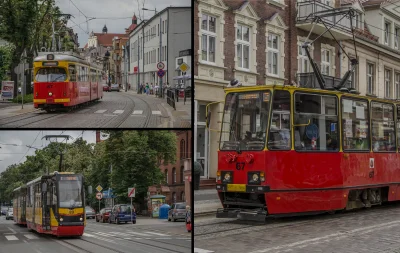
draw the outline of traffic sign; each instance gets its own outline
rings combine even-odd
[[[165,66],[163,62],[159,62],[158,64],[157,62],[157,68],[160,69],[164,69]]]
[[[101,185],[98,185],[96,188],[97,191],[100,192],[101,192],[103,188],[102,189]]]
[[[101,200],[103,196],[104,195],[100,192],[96,193],[96,198],[99,200]]]
[[[179,69],[183,72],[185,72],[190,69],[189,65],[185,64],[187,63],[182,63],[179,67]]]
[[[128,197],[133,198],[131,197],[135,197],[135,187],[131,188],[128,188]]]
[[[163,69],[159,69],[157,73],[157,75],[161,78],[165,75],[165,71]]]

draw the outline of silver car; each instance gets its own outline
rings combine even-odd
[[[120,89],[119,84],[111,84],[111,87],[110,91],[118,91],[119,93]]]
[[[95,219],[96,214],[94,209],[89,206],[87,206],[85,207],[86,219]]]
[[[6,216],[6,220],[11,220],[9,219],[13,220],[13,210],[11,209],[10,208],[7,212]]]
[[[172,221],[171,220],[175,222],[176,220],[181,219],[185,220],[186,216],[186,204],[185,202],[182,202],[178,203],[173,203],[168,213],[168,221]]]

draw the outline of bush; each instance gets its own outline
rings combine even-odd
[[[24,103],[29,103],[33,102],[33,94],[26,94],[28,95],[24,95]],[[17,103],[21,103],[22,101],[22,95],[20,94],[12,100],[14,101],[12,102]]]

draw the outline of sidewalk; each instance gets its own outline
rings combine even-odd
[[[10,103],[5,104],[1,103],[0,106],[0,118],[3,118],[9,116],[14,116],[32,112],[38,110],[34,108],[33,103],[30,103],[24,104],[24,108],[22,110],[22,105],[20,104],[8,104]]]
[[[216,212],[218,208],[222,208],[222,206],[216,190],[214,189],[209,189],[205,190],[198,190],[194,191],[194,215],[197,216],[205,215],[209,214],[214,213]]]
[[[162,127],[169,128],[191,128],[191,113],[192,99],[188,98],[184,104],[183,99],[184,98],[180,98],[178,102],[175,103],[176,107],[176,110],[168,104],[166,98],[160,98],[155,95],[137,94],[137,90],[129,90],[127,93],[144,100],[151,104],[156,104],[160,107],[160,111],[166,110],[167,113],[170,119],[169,121],[165,121],[162,125]]]

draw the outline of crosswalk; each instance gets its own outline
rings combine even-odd
[[[7,241],[30,240],[36,240],[40,239],[40,236],[32,233],[26,233],[22,234],[8,234],[10,235],[5,234],[3,235],[5,240]],[[1,235],[0,237],[0,242],[1,240]]]
[[[194,248],[194,253],[212,253],[215,251],[211,251],[198,248]]]
[[[94,112],[96,114],[105,114],[111,116],[117,116],[122,114],[126,111],[124,110],[110,110],[102,109]],[[132,116],[139,116],[143,115],[144,110],[134,110],[131,115]],[[151,111],[151,114],[154,115],[162,115],[161,111]]]

